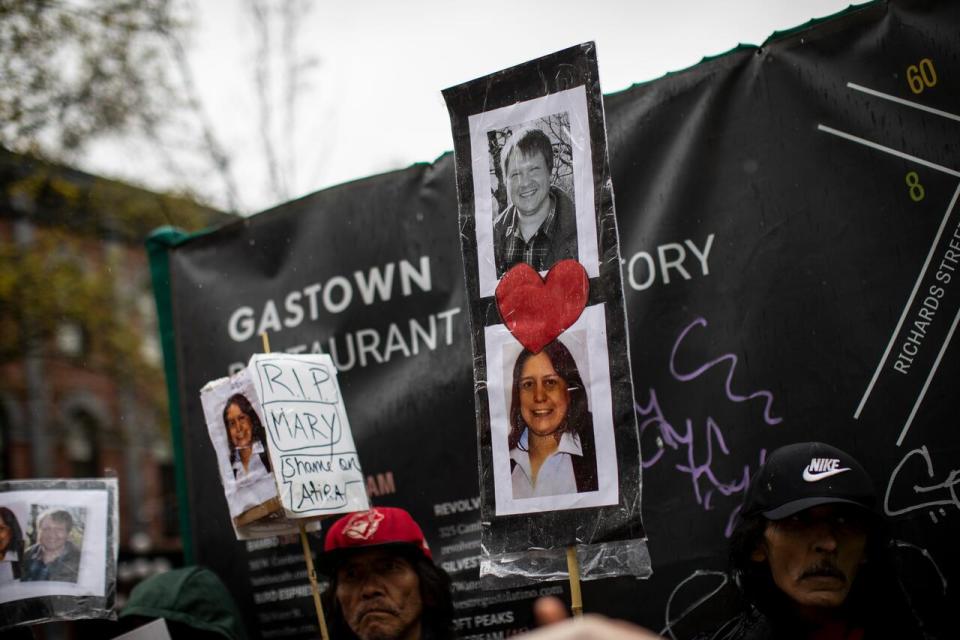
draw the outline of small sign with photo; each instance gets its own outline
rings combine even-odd
[[[0,619],[4,620],[0,627],[62,619],[113,617],[118,546],[117,479],[110,478],[73,480],[32,480],[0,482]]]
[[[230,514],[236,527],[243,527],[281,510],[273,477],[261,408],[249,371],[245,368],[229,378],[222,378],[207,384],[200,392],[210,439],[216,453],[221,479]]]

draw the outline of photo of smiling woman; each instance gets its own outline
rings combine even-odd
[[[255,478],[270,474],[271,468],[265,442],[265,430],[258,415],[245,395],[236,393],[228,399],[223,411],[223,420],[230,448],[230,460],[235,480],[242,482],[247,478]]]
[[[20,562],[23,555],[23,532],[14,512],[6,507],[0,507],[0,585],[20,578],[21,574]]]
[[[235,527],[245,527],[244,531],[236,530],[241,539],[256,535],[252,524],[271,517],[281,508],[273,472],[275,461],[271,458],[266,421],[248,369],[244,369],[231,377],[210,381],[201,390],[200,396],[207,429],[228,508]]]
[[[513,498],[520,499],[594,491],[598,489],[597,466],[592,417],[587,400],[587,392],[575,361],[569,350],[559,340],[555,340],[538,353],[522,350],[513,368],[513,382],[509,413],[510,430],[508,438]]]

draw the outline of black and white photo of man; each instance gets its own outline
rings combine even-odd
[[[578,86],[470,115],[468,121],[470,144],[470,172],[472,177],[477,286],[482,297],[491,296],[505,273],[517,264],[525,263],[543,275],[558,262],[572,258],[582,265],[591,279],[599,276],[598,232],[591,133],[588,124],[590,120],[585,85]]]
[[[527,263],[538,271],[547,270],[560,259],[578,259],[576,213],[573,199],[558,185],[553,184],[554,166],[554,145],[549,136],[539,128],[530,127],[517,130],[510,136],[502,150],[500,160],[508,201],[507,207],[496,217],[494,224],[494,249],[498,278],[517,263]]]

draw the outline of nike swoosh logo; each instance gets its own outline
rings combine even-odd
[[[824,479],[850,470],[850,468],[841,468],[828,470],[821,472],[810,472],[809,468],[805,468],[802,475],[803,479],[808,482],[817,482]]]

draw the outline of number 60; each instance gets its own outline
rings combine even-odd
[[[937,83],[937,75],[932,60],[928,58],[924,58],[916,65],[911,65],[907,67],[906,78],[911,91],[915,94],[920,94],[927,88],[934,87]]]

